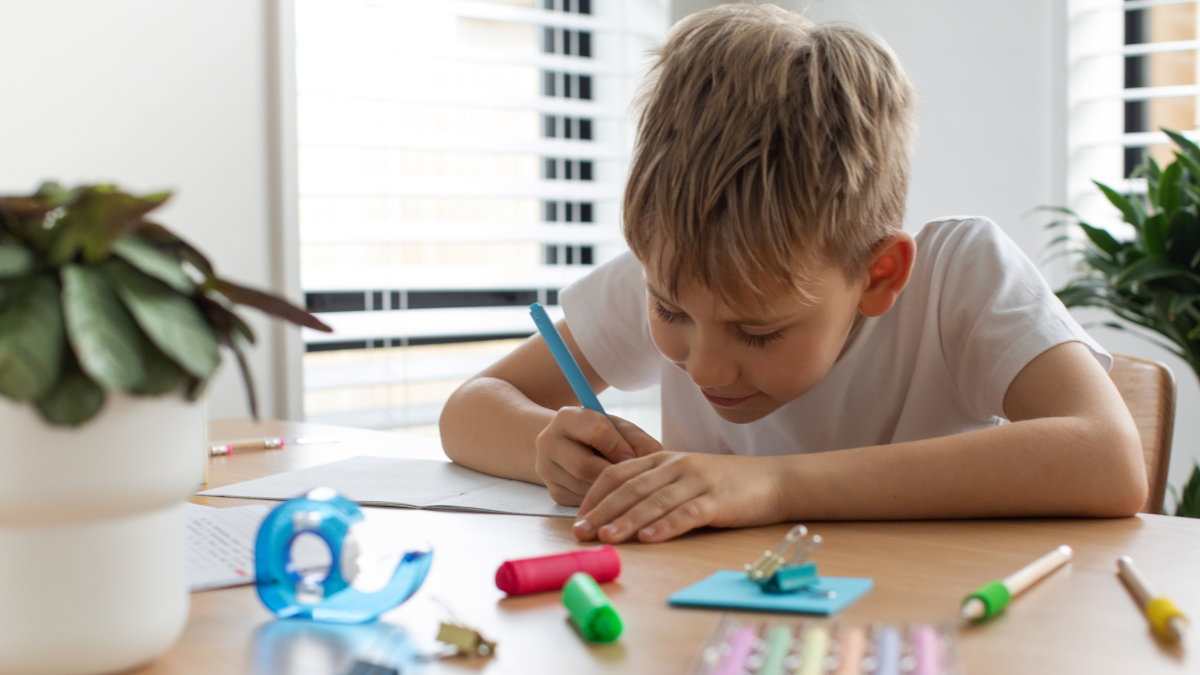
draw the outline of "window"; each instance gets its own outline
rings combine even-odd
[[[667,0],[472,0],[454,3],[413,0],[296,0],[301,279],[307,306],[336,329],[332,336],[305,331],[305,413],[310,421],[385,429],[433,430],[446,397],[465,379],[499,358],[534,331],[527,305],[541,301],[558,318],[558,290],[624,250],[617,218],[633,127],[626,114],[643,55],[666,32],[669,10]]]
[[[1090,182],[1094,179],[1124,191],[1144,190],[1144,181],[1130,180],[1130,172],[1149,154],[1161,164],[1172,160],[1172,145],[1159,128],[1178,130],[1193,139],[1200,138],[1196,131],[1197,95],[1197,10],[1195,1],[1163,0],[1074,0],[1068,4],[1068,139],[1067,192],[1068,204],[1088,221],[1104,224],[1120,234],[1127,233],[1115,211]]]

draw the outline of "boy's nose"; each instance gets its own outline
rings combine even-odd
[[[690,347],[685,366],[686,372],[696,385],[700,387],[718,387],[730,385],[736,381],[738,374],[738,368],[733,359],[729,358],[724,348],[720,345],[719,341],[707,340],[699,338]]]

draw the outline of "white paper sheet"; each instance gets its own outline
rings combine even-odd
[[[344,496],[363,505],[434,509],[558,517],[576,517],[578,509],[556,504],[544,487],[486,475],[449,462],[375,457],[356,457],[205,491],[198,494],[210,496],[281,500],[293,498],[317,487],[327,486],[336,489]]]
[[[254,505],[219,509],[190,503],[185,503],[186,533],[186,578],[191,592],[208,590],[252,583],[255,578],[255,540],[259,526],[272,508],[265,505]],[[295,562],[305,569],[314,569],[328,565],[329,557],[328,549],[322,544],[306,538],[299,541],[293,552]]]

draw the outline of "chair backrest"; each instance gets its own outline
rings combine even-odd
[[[1162,515],[1166,491],[1175,413],[1175,381],[1172,371],[1161,363],[1127,355],[1113,354],[1114,361],[1110,376],[1132,415],[1140,435],[1149,485],[1148,499],[1141,512]]]

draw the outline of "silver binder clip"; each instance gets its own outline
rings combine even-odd
[[[793,545],[802,550],[805,545],[804,540],[807,534],[807,528],[803,525],[795,525],[785,536],[782,540],[771,549],[766,551],[755,563],[745,565],[748,577],[755,582],[762,583],[775,574],[777,570],[785,565],[789,560],[783,556]],[[820,544],[820,537],[815,537],[818,547]],[[798,546],[797,542],[801,542]]]
[[[780,594],[802,592],[821,597],[833,598],[837,595],[831,591],[821,591],[815,588],[820,582],[816,563],[807,560],[823,543],[823,539],[817,534],[808,539],[806,526],[798,525],[791,529],[780,543],[767,552],[755,564],[746,566],[748,577],[758,583],[765,593]],[[792,549],[791,556],[784,558],[789,549]]]

